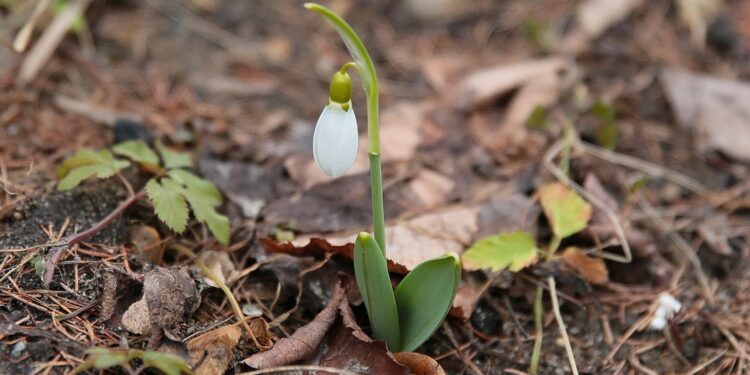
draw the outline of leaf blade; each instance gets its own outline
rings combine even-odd
[[[158,166],[159,162],[159,157],[144,141],[140,140],[130,140],[113,145],[112,149],[115,154],[130,158],[132,160],[141,163]]]
[[[560,182],[556,182],[541,187],[539,191],[541,205],[554,233],[558,238],[563,239],[581,231],[587,226],[592,214],[592,207],[575,192]]]
[[[209,229],[220,242],[225,245],[229,243],[230,235],[230,226],[229,219],[225,216],[218,213],[215,208],[215,201],[213,197],[207,195],[202,191],[186,188],[182,193],[189,203],[194,215],[197,220],[206,224]]]
[[[435,332],[450,310],[458,288],[461,272],[461,260],[456,254],[449,254],[444,256],[425,261],[413,269],[401,282],[396,289],[394,294],[398,311],[401,337],[401,351],[409,352],[415,350]]]
[[[176,151],[172,150],[160,143],[158,143],[157,146],[163,162],[164,167],[168,169],[176,168],[191,167],[193,164],[192,157],[190,153]]]
[[[146,191],[149,199],[154,206],[155,211],[160,220],[166,224],[171,229],[178,233],[183,232],[187,224],[189,211],[184,197],[182,193],[183,188],[176,182],[167,177],[162,179],[160,184],[156,179],[151,179],[146,185]]]
[[[497,271],[508,268],[513,272],[516,272],[535,262],[537,258],[537,253],[539,250],[536,246],[535,241],[532,235],[526,232],[520,231],[511,233],[495,235],[486,237],[478,241],[463,253],[463,267],[468,270],[489,269],[493,271]]]
[[[187,189],[192,190],[202,195],[205,199],[209,199],[212,207],[220,205],[222,201],[222,196],[220,191],[213,183],[194,174],[184,169],[176,168],[168,171],[167,175],[176,181],[184,185]]]
[[[356,280],[368,313],[374,337],[385,341],[389,349],[394,352],[400,351],[401,343],[398,312],[387,266],[386,261],[377,243],[369,233],[361,232],[355,241],[354,262]]]

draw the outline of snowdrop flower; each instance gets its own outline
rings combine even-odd
[[[658,305],[653,318],[650,323],[650,328],[653,330],[661,330],[667,325],[667,320],[672,318],[675,312],[679,311],[682,307],[681,303],[668,293],[661,293],[658,300]]]
[[[324,108],[318,120],[314,131],[313,142],[313,148],[314,158],[318,166],[329,176],[338,177],[344,174],[353,164],[357,153],[358,143],[358,132],[356,118],[351,103],[351,79],[345,71],[336,72],[331,80],[328,103]]]

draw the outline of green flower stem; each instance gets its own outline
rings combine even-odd
[[[329,9],[321,5],[313,3],[305,3],[305,7],[325,17],[329,21],[339,34],[353,58],[356,67],[361,78],[367,101],[368,139],[368,154],[370,162],[372,201],[372,208],[374,236],[384,256],[386,252],[383,198],[382,177],[380,155],[379,104],[379,87],[374,64],[362,41],[348,23]],[[341,69],[345,70],[352,66],[352,63],[347,63]]]
[[[533,350],[530,362],[529,373],[531,375],[535,375],[537,374],[540,357],[542,346],[543,332],[542,309],[543,289],[541,285],[537,287],[535,302],[533,308],[536,337],[535,338]]]

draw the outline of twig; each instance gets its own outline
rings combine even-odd
[[[554,315],[557,321],[561,336],[562,336],[571,369],[574,375],[578,375],[578,372],[570,341],[566,331],[565,325],[560,312],[558,299],[557,298],[556,287],[554,279],[552,276],[548,277],[548,282],[550,290],[550,295],[552,303]]]
[[[543,288],[540,286],[537,287],[535,302],[533,307],[535,328],[536,335],[532,355],[530,360],[529,373],[531,375],[535,375],[537,374],[541,351],[542,346],[543,332],[542,309]]]
[[[128,208],[146,195],[146,190],[141,190],[140,192],[131,196],[120,204],[119,206],[104,218],[87,230],[64,238],[60,244],[54,245],[57,249],[48,260],[45,266],[44,281],[44,285],[48,286],[53,277],[56,266],[63,254],[69,247],[84,241],[94,236],[100,232],[110,224]]]

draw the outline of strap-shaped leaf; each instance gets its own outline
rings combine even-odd
[[[157,154],[142,140],[131,140],[116,144],[112,148],[113,152],[116,154],[127,157],[137,162],[155,166],[159,166],[159,159]]]
[[[459,284],[461,272],[461,264],[458,256],[452,253],[447,255],[426,261],[415,268],[404,278],[395,290],[395,298],[398,311],[401,337],[401,351],[409,352],[415,350],[434,333],[449,312]]]
[[[377,243],[369,233],[360,232],[355,242],[354,264],[357,283],[361,294],[366,306],[374,337],[385,341],[389,349],[394,352],[401,351],[398,313],[386,261]]]

